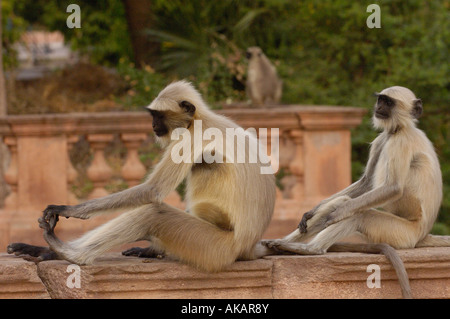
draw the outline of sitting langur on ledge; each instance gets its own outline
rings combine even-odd
[[[250,141],[255,143],[256,137],[244,131],[232,121],[211,111],[191,84],[182,81],[169,84],[148,107],[153,119],[153,128],[158,140],[165,150],[161,160],[144,183],[120,192],[72,206],[58,205],[48,205],[39,221],[39,225],[44,231],[44,237],[50,247],[39,247],[21,243],[13,243],[8,246],[8,253],[24,254],[40,260],[59,258],[78,264],[91,264],[99,255],[115,246],[141,240],[148,240],[151,245],[147,248],[133,248],[123,253],[147,258],[166,253],[198,268],[210,271],[218,271],[238,259],[252,259],[260,257],[266,248],[258,244],[271,219],[275,198],[275,179],[273,174],[261,174],[261,168],[267,168],[259,158],[254,163],[248,160],[248,151],[244,162],[228,161],[226,156],[229,147],[234,147],[234,155],[239,147],[246,147]],[[66,243],[57,238],[54,232],[59,216],[86,219],[102,213],[128,209],[129,211],[74,240]],[[173,162],[172,153],[180,155],[179,140],[171,140],[172,132],[178,128],[194,137],[194,120],[202,120],[202,136],[208,128],[214,128],[227,137],[227,128],[233,129],[237,141],[236,145],[226,146],[225,150],[218,147],[212,150],[206,148],[211,141],[201,141],[198,149],[194,149],[194,138],[182,138],[183,161]],[[185,178],[187,211],[183,211],[162,202]],[[213,153],[214,158],[222,158],[222,161],[205,161],[205,157]],[[191,150],[190,155],[184,154],[185,149]]]
[[[388,88],[377,94],[377,101],[374,108],[373,123],[376,128],[384,131],[372,142],[368,162],[362,178],[342,191],[324,200],[320,204],[304,215],[297,229],[283,239],[264,241],[267,246],[278,251],[286,251],[299,254],[322,254],[328,251],[351,251],[374,252],[378,249],[384,253],[388,252],[387,244],[397,249],[420,247],[450,246],[450,236],[434,236],[429,233],[437,217],[442,199],[442,177],[438,158],[432,144],[424,133],[416,127],[417,120],[422,114],[422,102],[407,88],[395,86]],[[365,237],[370,244],[352,244],[332,245],[337,241],[354,233],[358,233]],[[312,239],[307,243],[303,242]]]
[[[249,47],[246,52],[246,56],[249,61],[248,65],[246,87],[246,92],[251,101],[252,106],[259,107],[272,105],[273,106],[279,104],[282,94],[282,80],[278,77],[276,69],[267,57],[259,47]]]

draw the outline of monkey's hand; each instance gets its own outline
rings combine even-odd
[[[71,206],[63,205],[48,205],[44,211],[43,212],[43,216],[42,218],[48,222],[54,216],[63,216],[67,218],[71,216],[69,213],[69,207]]]

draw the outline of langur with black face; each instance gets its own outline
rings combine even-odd
[[[383,130],[381,134],[372,142],[368,162],[362,178],[342,191],[324,200],[316,207],[304,215],[298,229],[282,239],[264,242],[268,247],[281,251],[287,251],[299,254],[322,254],[328,251],[344,251],[383,252],[393,263],[403,287],[403,295],[410,298],[409,284],[404,266],[392,248],[401,249],[430,246],[450,246],[450,236],[434,236],[429,233],[437,217],[442,199],[442,177],[438,158],[432,144],[423,131],[416,127],[417,119],[423,114],[422,101],[416,97],[412,91],[404,87],[394,86],[377,93],[377,102],[374,109],[373,122],[375,128]],[[333,245],[337,241],[355,233],[362,234],[370,244],[366,245],[347,244],[343,245]],[[312,240],[307,243],[301,243],[308,239]]]
[[[215,152],[214,157],[224,157],[223,162],[206,162],[193,157],[197,154],[204,156],[206,141],[201,141],[200,150],[194,148],[193,139],[182,139],[192,155],[183,154],[184,161],[173,162],[172,154],[181,141],[170,139],[175,129],[182,129],[193,137],[195,120],[202,120],[202,134],[209,128],[215,128],[227,136],[227,128],[233,128],[236,135],[245,134],[236,140],[246,143],[257,139],[253,135],[244,133],[234,122],[211,111],[191,83],[180,81],[168,85],[148,107],[153,119],[153,129],[165,152],[160,161],[144,183],[120,192],[72,206],[49,205],[39,221],[50,249],[16,242],[8,246],[8,253],[25,254],[40,259],[62,258],[77,264],[90,264],[102,253],[118,245],[147,239],[152,245],[148,248],[132,248],[123,254],[147,257],[167,253],[195,267],[209,271],[218,271],[239,259],[252,259],[260,257],[267,249],[258,244],[273,215],[275,196],[275,180],[273,174],[261,174],[263,165],[260,160],[254,163],[247,160],[243,163],[225,159],[227,149],[216,148],[208,153]],[[54,229],[59,216],[87,219],[99,214],[118,210],[129,210],[118,217],[68,243],[64,243],[55,236]],[[185,179],[187,211],[183,211],[163,203],[164,198],[178,186]],[[239,143],[233,147],[243,147]]]
[[[282,80],[278,77],[276,69],[267,57],[259,47],[249,47],[246,52],[246,56],[249,61],[247,75],[246,88],[246,92],[251,101],[253,106],[261,107],[262,106],[275,105],[279,103],[282,95]]]

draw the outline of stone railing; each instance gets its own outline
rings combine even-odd
[[[35,222],[47,204],[73,204],[79,201],[69,189],[78,174],[69,158],[69,151],[82,135],[87,141],[94,156],[86,173],[94,187],[88,198],[96,198],[108,194],[105,187],[111,177],[112,172],[105,159],[105,149],[117,135],[127,150],[127,158],[121,169],[121,176],[129,186],[137,185],[145,175],[147,170],[139,159],[138,150],[152,131],[150,115],[141,112],[119,112],[115,113],[95,113],[10,116],[0,119],[0,133],[11,154],[11,160],[4,177],[10,188],[10,192],[0,213],[0,252],[10,241],[21,241],[42,243],[42,234]],[[360,124],[364,110],[350,107],[308,106],[293,105],[264,109],[229,108],[218,112],[237,121],[243,128],[279,128],[280,153],[279,164],[289,174],[281,181],[286,188],[278,194],[275,215],[266,237],[276,237],[284,235],[293,228],[300,217],[299,213],[311,208],[316,202],[351,184],[351,150],[350,129]],[[74,236],[103,222],[111,217],[101,217],[86,221],[69,220],[71,222],[60,221],[57,231],[65,238]],[[184,205],[175,192],[167,199],[169,203],[179,207]]]

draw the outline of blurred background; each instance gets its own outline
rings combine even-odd
[[[424,101],[424,114],[419,124],[435,145],[441,164],[444,182],[444,199],[439,218],[433,230],[434,234],[450,234],[450,106],[449,81],[450,1],[396,0],[376,1],[325,0],[321,1],[255,0],[192,1],[172,0],[1,0],[1,28],[2,60],[0,77],[5,79],[4,89],[0,86],[0,114],[34,114],[72,112],[95,112],[137,110],[148,104],[165,85],[176,79],[186,78],[194,83],[213,108],[220,108],[224,105],[246,100],[245,88],[247,67],[245,52],[248,46],[259,46],[274,64],[284,84],[282,103],[287,104],[309,104],[355,106],[369,110],[361,126],[352,132],[352,172],[354,181],[360,176],[367,160],[369,144],[377,134],[370,125],[371,109],[375,101],[373,93],[394,85],[406,86]],[[377,3],[381,9],[381,28],[369,29],[366,24],[367,5]],[[81,7],[81,28],[67,28],[66,20],[71,13],[66,12],[67,6],[73,3]],[[74,186],[74,193],[82,199],[93,187],[81,174]],[[71,154],[72,161],[83,164],[89,161],[81,142]],[[159,157],[151,144],[140,159],[149,166]],[[113,180],[107,190],[116,192],[123,186]],[[125,153],[112,147],[110,151],[120,158]]]

